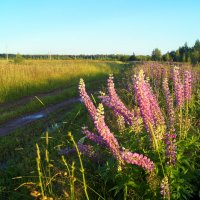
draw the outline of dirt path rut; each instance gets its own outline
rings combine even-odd
[[[47,116],[51,113],[63,108],[69,109],[76,103],[81,102],[81,99],[77,97],[75,97],[54,105],[49,106],[42,110],[38,112],[32,114],[26,115],[22,117],[9,121],[6,123],[0,126],[0,136],[4,136],[8,134],[18,128],[22,127],[27,124],[31,122],[33,122],[42,118],[48,117]]]

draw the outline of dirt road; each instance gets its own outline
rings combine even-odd
[[[54,112],[60,109],[65,108],[66,110],[71,108],[75,103],[81,102],[81,99],[77,97],[75,97],[54,105],[49,106],[42,110],[38,112],[32,114],[26,115],[23,116],[13,120],[11,120],[0,126],[0,136],[4,136],[8,134],[18,128],[22,127],[27,124],[31,122],[33,122],[42,118],[44,118],[46,117],[53,112]]]

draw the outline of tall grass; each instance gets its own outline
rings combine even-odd
[[[84,77],[87,79],[91,79],[97,76],[101,76],[110,73],[114,73],[119,71],[119,67],[123,65],[123,64],[115,62],[93,61],[80,61],[82,60],[74,61],[51,61],[31,60],[22,62],[21,64],[15,64],[11,62],[0,61],[0,85],[1,83],[0,92],[0,103],[4,103],[8,101],[13,101],[21,98],[25,96],[32,95],[39,93],[46,92],[62,87],[67,87],[73,84],[77,84],[79,78]]]

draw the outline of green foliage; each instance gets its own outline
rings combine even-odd
[[[164,54],[162,59],[164,60],[162,61],[168,61],[166,62],[171,61],[171,59],[169,53],[165,53],[167,54]]]
[[[15,64],[19,64],[23,63],[24,59],[22,56],[23,55],[17,54],[16,55],[15,59],[14,57],[14,62]]]
[[[155,61],[161,61],[162,57],[161,51],[157,48],[153,50],[152,53],[152,60]]]
[[[200,59],[200,51],[194,50],[191,54],[191,56],[190,56],[192,64],[196,65],[197,64],[199,63]]]
[[[167,53],[163,55],[163,60],[166,61],[183,62],[190,62],[194,65],[195,65],[199,64],[200,60],[200,41],[198,40],[194,43],[196,44],[192,47],[191,48],[187,46],[187,43],[184,44],[184,46],[180,47],[175,51],[167,52]]]

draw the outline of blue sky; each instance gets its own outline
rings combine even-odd
[[[45,54],[49,52],[53,54],[131,54],[135,51],[135,54],[151,54],[152,50],[157,47],[163,52],[174,50],[181,46],[186,42],[191,46],[195,43],[196,39],[200,39],[200,11],[200,0],[5,0],[0,2],[0,53],[6,52],[28,54]]]

